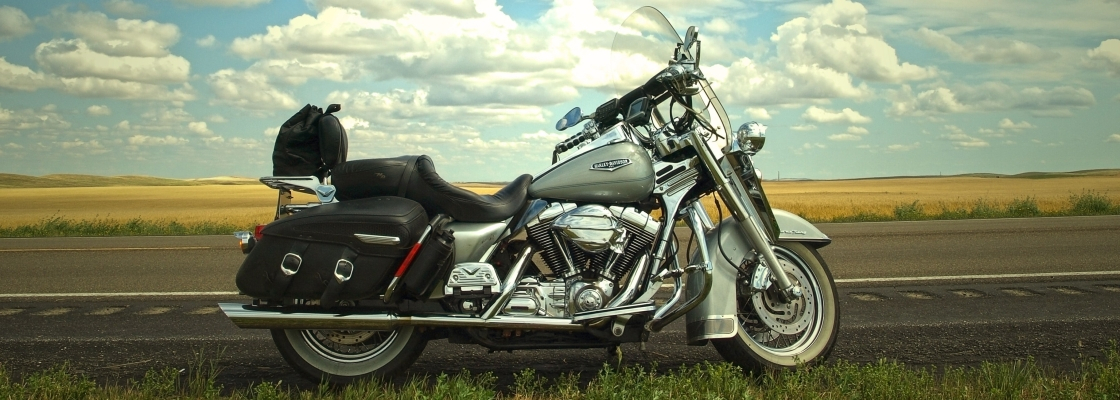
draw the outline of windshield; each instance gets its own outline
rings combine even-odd
[[[615,96],[620,96],[643,84],[664,69],[673,61],[674,49],[683,41],[674,27],[658,9],[646,6],[638,9],[629,16],[618,29],[613,40],[609,71]],[[709,146],[717,156],[722,155],[722,149],[726,144],[727,133],[731,132],[730,124],[722,105],[707,81],[701,81],[701,94],[694,99],[693,104],[700,110],[715,129],[714,135],[708,137]],[[685,111],[680,106],[670,111],[668,101],[657,108],[661,115],[667,118],[675,113],[678,115]]]

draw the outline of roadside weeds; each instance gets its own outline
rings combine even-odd
[[[617,369],[607,365],[586,384],[582,384],[578,374],[566,374],[553,379],[538,376],[529,368],[514,375],[514,385],[499,391],[494,373],[474,374],[466,370],[454,375],[442,374],[434,379],[415,379],[396,385],[370,379],[342,387],[331,387],[324,384],[311,391],[292,390],[282,382],[259,382],[243,390],[226,390],[215,382],[220,371],[215,362],[200,353],[189,368],[181,370],[170,368],[148,371],[140,381],[130,380],[126,384],[101,386],[64,365],[27,375],[17,383],[0,364],[0,399],[100,399],[104,398],[145,399],[187,398],[221,399],[542,399],[720,398],[727,399],[751,398],[766,399],[841,398],[924,399],[1120,398],[1120,347],[1114,342],[1101,358],[1082,359],[1076,371],[1056,374],[1031,359],[1009,362],[986,362],[977,367],[915,368],[893,361],[881,360],[876,363],[858,364],[842,361],[819,366],[753,376],[728,363],[694,365],[662,374],[655,367],[630,366]]]

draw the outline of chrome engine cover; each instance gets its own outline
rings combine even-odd
[[[601,253],[608,250],[618,253],[622,253],[626,244],[627,234],[626,230],[608,208],[600,205],[583,205],[558,217],[552,222],[552,229],[584,251],[591,253]]]
[[[522,282],[515,297],[521,298],[517,309],[527,313],[536,306],[536,315],[569,316],[574,313],[597,310],[606,306],[620,291],[619,286],[641,258],[651,250],[661,224],[646,213],[632,207],[589,205],[578,206],[571,203],[551,203],[546,206],[542,204],[525,217],[524,231],[529,241],[539,250],[537,254],[545,265],[537,264],[543,275],[538,283],[542,290],[550,290],[551,296],[535,296],[536,289],[531,289]],[[538,311],[551,306],[553,310]],[[538,300],[531,304],[528,297]]]

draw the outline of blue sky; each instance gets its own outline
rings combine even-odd
[[[330,0],[172,0],[145,2],[109,0],[80,2],[5,2],[0,8],[0,172],[34,175],[72,173],[190,178],[230,175],[255,177],[271,174],[270,154],[278,126],[304,104],[341,103],[350,138],[350,159],[429,154],[445,178],[455,181],[505,181],[546,168],[553,144],[566,137],[551,127],[573,105],[591,109],[611,96],[608,55],[615,28],[639,5],[658,6],[679,30],[698,25],[703,43],[703,67],[731,115],[733,126],[753,120],[769,125],[767,147],[757,158],[768,177],[825,179],[884,176],[1120,168],[1120,19],[1120,0],[866,1],[658,1]]]

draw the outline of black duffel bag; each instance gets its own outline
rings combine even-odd
[[[273,163],[273,176],[316,176],[321,179],[330,174],[337,165],[345,162],[348,151],[348,141],[344,127],[333,113],[340,110],[341,106],[337,104],[329,105],[325,113],[320,108],[307,104],[282,125],[277,136],[272,157]]]

